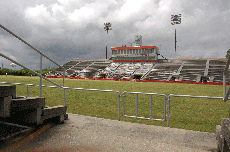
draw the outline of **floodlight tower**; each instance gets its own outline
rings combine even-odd
[[[172,25],[176,24],[180,24],[181,22],[181,14],[177,15],[171,15],[171,23]],[[175,55],[176,53],[176,41],[177,43],[176,38],[176,26],[175,29]]]
[[[108,35],[108,30],[112,30],[111,25],[112,25],[109,21],[108,23],[104,23],[105,27],[104,26],[105,32],[106,30]],[[107,58],[107,44],[106,46],[106,60]]]

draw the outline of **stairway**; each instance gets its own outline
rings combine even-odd
[[[40,125],[46,120],[50,118],[55,118],[57,121],[57,123],[64,123],[64,119],[67,119],[68,115],[66,113],[67,107],[65,106],[59,105],[61,106],[47,107],[45,105],[45,97],[28,97],[28,98],[21,96],[16,96],[16,86],[14,85],[0,85],[0,119],[4,122],[0,123],[0,127],[5,125],[6,123],[10,122],[14,124],[25,126],[33,126]],[[1,136],[0,141],[1,139],[5,139],[7,138]],[[1,135],[3,134],[1,129],[0,133]]]

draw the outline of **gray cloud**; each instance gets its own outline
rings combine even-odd
[[[85,1],[81,0],[52,0],[48,1],[42,0],[33,0],[29,1],[23,0],[14,1],[2,1],[0,7],[0,15],[1,24],[11,30],[57,62],[63,64],[74,58],[84,59],[86,57],[92,59],[105,58],[105,46],[108,45],[109,55],[111,57],[110,47],[120,46],[123,44],[129,45],[129,42],[134,42],[134,35],[142,35],[143,39],[143,45],[155,45],[160,48],[160,53],[166,57],[170,58],[179,57],[193,57],[197,58],[214,57],[224,57],[227,51],[230,47],[228,41],[230,37],[228,33],[230,10],[230,4],[223,0],[217,2],[213,0],[208,1],[202,0],[192,1],[186,0],[182,1],[160,0],[145,0],[141,1],[137,0],[89,0]],[[34,69],[38,69],[39,55],[31,49],[1,29],[0,30],[0,44],[1,52]],[[182,14],[182,24],[171,26],[170,17],[175,14]],[[105,22],[111,22],[113,30],[106,33],[103,28]],[[174,48],[175,26],[177,30],[177,54],[175,57]],[[44,59],[44,67],[49,66],[55,66]],[[4,60],[4,65],[9,66],[8,62]]]

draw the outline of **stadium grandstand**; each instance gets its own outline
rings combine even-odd
[[[135,39],[135,43],[133,46],[111,47],[112,56],[109,60],[105,59],[95,60],[73,60],[66,63],[62,66],[66,69],[65,76],[74,79],[82,78],[101,79],[110,79],[126,81],[131,81],[133,80],[140,81],[159,82],[157,81],[174,82],[193,82],[200,83],[198,82],[207,83],[223,83],[223,73],[225,66],[227,62],[227,59],[206,58],[196,59],[189,58],[167,59],[158,59],[159,53],[159,49],[155,46],[142,46],[142,36],[136,34]],[[62,77],[63,71],[59,68],[47,74],[46,73],[46,77],[55,78]],[[226,78],[227,83],[230,83],[230,78]]]
[[[115,62],[115,63],[110,60],[73,60],[63,65],[66,69],[65,74],[66,77],[75,78],[97,78],[120,79],[130,79],[162,81],[176,81],[181,82],[185,81],[194,82],[223,82],[223,73],[227,60],[225,59],[169,59],[167,60],[159,59],[155,62],[142,62],[144,63],[138,62],[128,62],[130,63],[124,62]],[[63,71],[59,68],[47,74],[46,73],[46,77],[55,78],[62,77]],[[230,83],[230,78],[226,78],[227,83]]]

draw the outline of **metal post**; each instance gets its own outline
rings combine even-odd
[[[65,70],[63,70],[63,82],[62,86],[64,87],[65,74]],[[64,90],[64,106],[66,106],[66,102],[65,89]]]
[[[164,121],[166,118],[166,99],[167,101],[165,94],[164,96]]]
[[[168,109],[167,122],[167,127],[169,127],[169,121],[170,109],[170,94],[168,97]]]
[[[150,95],[150,121],[152,118],[152,95]]]
[[[39,97],[42,97],[42,53],[40,56],[40,78],[39,91]]]
[[[176,38],[176,27],[175,30],[175,54],[176,52],[176,41],[177,43]]]
[[[223,73],[223,101],[226,95],[226,76],[224,72]]]
[[[138,94],[136,94],[136,117],[138,117]]]
[[[106,46],[106,60],[107,58],[107,44]]]
[[[29,88],[27,84],[27,97],[29,97]]]
[[[125,114],[125,96],[123,92],[123,117]]]
[[[118,92],[118,121],[120,121],[120,92]]]

